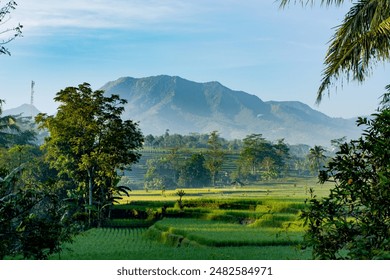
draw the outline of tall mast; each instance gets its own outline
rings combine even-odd
[[[30,114],[31,112],[31,119],[33,119],[33,112],[34,96],[34,90],[35,82],[33,81],[31,81],[31,98],[30,100],[31,110]]]

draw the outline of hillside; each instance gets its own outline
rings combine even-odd
[[[117,94],[128,101],[125,107],[124,118],[140,121],[140,126],[145,135],[149,134],[162,135],[168,128],[171,133],[187,134],[192,133],[209,133],[214,130],[218,130],[222,136],[229,139],[242,138],[251,133],[261,133],[268,139],[273,140],[284,138],[291,144],[302,143],[312,145],[320,145],[329,146],[330,140],[342,137],[355,138],[359,135],[360,130],[356,128],[354,120],[347,120],[339,118],[332,118],[300,102],[294,101],[279,102],[273,101],[264,102],[258,97],[245,92],[232,90],[216,82],[199,83],[176,77],[163,75],[138,79],[129,77],[125,77],[106,83],[101,89],[105,90],[106,94]]]
[[[27,104],[23,104],[15,108],[9,109],[3,111],[3,115],[20,115],[23,117],[29,117],[33,116],[34,117],[41,112],[33,105]]]

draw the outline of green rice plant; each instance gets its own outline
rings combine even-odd
[[[161,233],[170,233],[179,235],[203,245],[220,247],[223,246],[257,246],[280,245],[294,245],[299,244],[302,240],[302,232],[293,232],[283,231],[279,228],[261,227],[250,227],[238,224],[233,224],[224,222],[204,220],[188,219],[165,219],[158,222],[154,225],[154,228],[161,231]]]
[[[277,199],[279,200],[274,199],[270,199],[268,200],[264,200],[262,204],[257,205],[256,210],[256,211],[266,213],[285,213],[298,214],[302,210],[305,208],[305,204],[303,200],[295,200]]]
[[[269,246],[215,247],[209,247],[200,245],[185,238],[181,242],[182,246],[171,246],[155,241],[151,238],[145,237],[146,229],[114,229],[100,228],[98,229],[92,229],[76,237],[73,243],[64,245],[64,250],[60,255],[54,253],[49,259],[77,260],[192,260],[214,260],[272,260],[295,259],[309,259],[311,255],[311,251],[302,251],[293,246]]]
[[[282,228],[286,226],[286,223],[291,222],[295,222],[299,217],[293,214],[283,214],[279,213],[275,214],[270,213],[268,214],[264,214],[261,218],[256,220],[253,224],[249,225],[252,227],[265,227],[278,228]]]
[[[106,221],[104,226],[106,227],[115,228],[143,228],[150,227],[154,222],[154,221],[142,219],[113,219]]]

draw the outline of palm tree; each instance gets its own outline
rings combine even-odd
[[[324,164],[326,157],[324,154],[325,150],[323,147],[317,145],[312,148],[309,151],[308,160],[309,158],[310,165],[313,171],[319,172],[321,168]]]
[[[20,131],[18,126],[16,123],[16,119],[12,116],[3,116],[2,118],[2,105],[5,101],[0,99],[0,147],[6,146],[8,143],[9,138],[12,132],[15,132]]]
[[[342,24],[338,26],[334,35],[331,40],[324,62],[325,66],[321,83],[317,93],[317,103],[320,103],[326,89],[329,95],[329,87],[343,75],[348,80],[355,80],[359,82],[363,82],[367,76],[371,74],[373,66],[378,62],[390,61],[390,1],[386,0],[359,0],[351,4],[352,6],[345,16]],[[293,0],[306,4],[314,4],[316,1],[325,6],[335,5],[339,6],[345,2],[353,2],[342,0]],[[291,0],[279,0],[281,8],[286,6]]]

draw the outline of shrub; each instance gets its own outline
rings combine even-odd
[[[308,202],[309,208],[303,211],[303,215],[309,228],[305,238],[308,245],[313,247],[314,258],[327,259],[363,259],[390,258],[390,252],[390,122],[390,105],[389,101],[390,89],[390,84],[387,88],[389,92],[377,114],[372,115],[372,119],[360,118],[357,124],[366,126],[363,134],[360,138],[341,145],[336,155],[319,176],[321,183],[331,180],[336,185],[331,191],[330,195],[320,200],[313,195]]]

